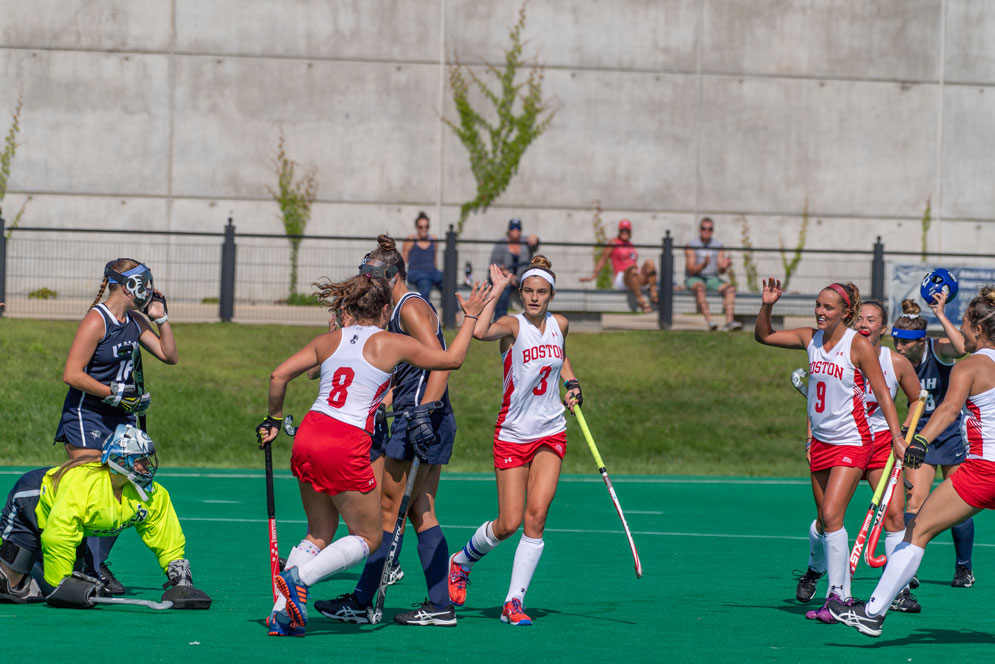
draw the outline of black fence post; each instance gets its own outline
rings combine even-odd
[[[663,239],[663,246],[660,261],[659,286],[658,284],[659,305],[658,316],[660,329],[671,329],[673,322],[673,302],[674,298],[673,289],[674,274],[673,241],[669,230],[667,230]]]
[[[219,310],[220,319],[224,322],[231,322],[233,315],[235,282],[236,260],[235,230],[232,217],[229,217],[225,230],[225,236],[221,251],[221,264]]]
[[[884,301],[885,281],[884,246],[881,241],[881,236],[877,236],[873,249],[873,254],[871,274],[871,297],[879,301]]]
[[[6,263],[6,236],[5,221],[2,216],[2,211],[0,211],[0,302],[5,302],[5,285]],[[0,306],[0,317],[3,316],[5,307]]]
[[[458,256],[456,244],[457,236],[451,223],[446,234],[446,242],[444,254],[442,297],[443,326],[447,328],[455,328],[456,320],[456,312],[458,305],[456,298],[458,263]]]

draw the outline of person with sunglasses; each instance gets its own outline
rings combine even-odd
[[[732,259],[724,249],[723,244],[714,240],[714,222],[710,217],[703,217],[699,226],[699,238],[690,241],[685,249],[686,271],[685,285],[690,290],[694,291],[697,307],[703,315],[710,332],[719,329],[719,324],[712,320],[706,296],[707,291],[716,291],[722,296],[725,319],[723,331],[734,331],[742,328],[742,323],[734,320],[735,298],[735,288],[722,277],[732,267]]]

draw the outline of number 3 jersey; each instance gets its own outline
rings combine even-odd
[[[848,328],[839,342],[828,351],[823,348],[824,333],[821,329],[815,333],[807,348],[809,360],[808,411],[813,438],[826,444],[858,446],[871,446],[873,439],[867,418],[865,402],[866,379],[853,364],[851,358],[851,345],[857,333]]]
[[[515,315],[519,322],[519,332],[514,343],[503,356],[504,377],[502,402],[495,429],[495,440],[516,443],[528,443],[565,431],[566,425],[559,390],[560,373],[564,358],[564,342],[562,333],[554,316],[548,312],[543,333],[522,314]]]
[[[368,339],[376,333],[383,332],[381,328],[373,326],[349,326],[341,329],[341,337],[338,347],[321,365],[319,393],[311,409],[340,421],[365,430],[372,435],[374,414],[383,399],[390,382],[391,374],[374,367],[363,357],[363,350]]]

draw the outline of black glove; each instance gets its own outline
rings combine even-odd
[[[379,441],[386,440],[389,435],[387,417],[387,408],[384,404],[380,404],[374,414],[374,428],[373,439]]]
[[[51,606],[59,608],[91,608],[95,605],[92,599],[103,591],[104,585],[100,580],[75,570],[72,575],[64,578],[46,599],[47,603]]]
[[[918,434],[913,437],[913,441],[906,448],[903,462],[905,466],[913,469],[917,469],[923,464],[928,444],[925,438]]]
[[[142,311],[144,312],[147,316],[153,302],[158,302],[162,304],[163,308],[163,316],[168,314],[167,302],[165,297],[159,290],[154,290],[153,294],[149,302]]]
[[[568,394],[572,390],[576,390],[576,403],[573,405],[582,406],[583,402],[583,398],[579,380],[573,379],[565,382],[565,388]],[[566,405],[566,394],[563,400],[563,404]]]
[[[429,448],[438,441],[438,437],[433,428],[430,416],[431,409],[424,405],[407,410],[404,415],[407,421],[406,431],[408,439],[421,459],[426,461]]]
[[[280,429],[282,424],[281,420],[274,418],[268,415],[255,429],[260,449],[263,449],[263,437],[265,436],[269,429]]]

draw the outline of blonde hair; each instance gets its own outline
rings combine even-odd
[[[107,267],[119,273],[123,273],[140,265],[138,261],[126,258],[108,263]],[[121,288],[118,284],[110,283],[106,274],[102,280],[97,295],[87,310],[94,308],[101,300],[106,289],[110,286],[111,289],[117,289]]]
[[[850,312],[843,316],[843,321],[847,328],[853,328],[855,324],[858,313],[862,304],[858,287],[851,282],[843,283],[836,282],[824,288],[823,290],[830,290],[843,301],[844,308]],[[848,296],[849,304],[840,294],[834,287],[841,288]]]
[[[52,475],[53,494],[58,491],[59,484],[61,480],[68,471],[72,469],[89,463],[100,462],[101,456],[83,456],[75,459],[71,459],[65,462],[57,468],[56,472]]]

